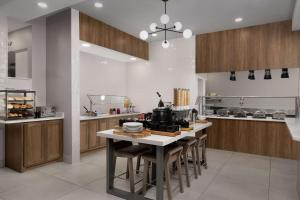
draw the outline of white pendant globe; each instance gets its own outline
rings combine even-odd
[[[182,23],[180,22],[176,22],[174,23],[175,29],[176,31],[180,31],[182,28]]]
[[[147,31],[143,30],[144,31],[141,31],[139,35],[142,40],[147,40],[149,35]]]
[[[192,37],[192,31],[189,29],[185,29],[183,33],[183,37],[186,39],[188,39]]]
[[[170,20],[169,16],[167,14],[163,14],[160,18],[161,23],[164,24],[168,24]]]
[[[151,23],[149,27],[152,32],[156,31],[157,29],[156,30],[157,24],[155,23]]]
[[[168,49],[170,45],[169,41],[166,40],[162,42],[162,47],[166,49],[167,47]]]

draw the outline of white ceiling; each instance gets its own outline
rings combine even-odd
[[[290,19],[292,18],[295,2],[295,0],[169,0],[168,5],[168,13],[173,24],[176,21],[181,21],[185,28],[191,28],[194,33],[204,33],[249,26]],[[88,0],[72,7],[133,35],[138,36],[140,31],[144,29],[149,30],[150,23],[155,22],[159,23],[159,18],[163,11],[163,3],[159,0]],[[104,7],[100,9],[95,8],[93,5],[96,1],[102,2]],[[237,17],[243,17],[244,21],[238,24],[233,21]],[[176,35],[169,35],[169,37],[181,37],[181,35],[174,34]]]
[[[42,9],[36,5],[39,0],[1,0],[0,1],[0,13],[4,13],[4,15],[23,22],[27,22],[27,21],[52,13],[59,10],[73,5],[85,1],[83,0],[41,0],[39,1],[45,2],[49,5],[47,9]]]

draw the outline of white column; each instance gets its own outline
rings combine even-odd
[[[8,52],[7,54],[8,48],[7,50],[8,44],[7,45],[8,39],[8,35],[7,22],[7,18],[3,15],[0,12],[0,89],[4,89],[5,87],[5,83],[7,75],[7,60]],[[0,167],[4,167],[5,153],[5,128],[4,124],[0,124]]]
[[[79,50],[78,46],[79,42],[79,12],[70,8],[69,10],[63,11],[47,18],[46,23],[46,36],[47,40],[46,45],[47,52],[46,63],[47,63],[46,70],[46,88],[47,94],[46,93],[47,105],[53,105],[57,107],[57,110],[65,113],[64,126],[64,161],[68,163],[75,163],[80,161],[80,83]]]

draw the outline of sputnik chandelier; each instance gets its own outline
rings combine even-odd
[[[162,0],[164,3],[164,14],[160,17],[160,21],[163,26],[164,27],[160,27],[156,24],[158,23],[151,23],[149,27],[151,32],[148,33],[146,30],[141,31],[139,35],[142,40],[147,40],[150,34],[151,35],[156,34],[160,32],[164,32],[164,40],[162,43],[162,47],[164,48],[168,48],[170,45],[169,41],[167,39],[167,32],[173,32],[183,34],[183,36],[186,40],[187,39],[191,38],[193,33],[192,32],[190,29],[186,29],[183,31],[181,31],[182,27],[183,27],[181,22],[175,22],[173,26],[167,27],[167,25],[170,21],[170,17],[167,14],[167,1],[169,0]]]

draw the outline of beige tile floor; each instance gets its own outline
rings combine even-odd
[[[190,188],[184,187],[185,191],[182,195],[179,191],[176,178],[172,179],[173,194],[175,200],[298,200],[296,189],[296,173],[297,165],[296,161],[260,156],[208,149],[208,160],[209,168],[203,171],[203,175],[196,180],[192,178],[192,184]],[[80,163],[71,165],[63,163],[55,163],[42,167],[31,170],[21,174],[8,169],[0,169],[0,200],[103,200],[110,199],[117,200],[119,198],[106,194],[105,189],[105,150],[103,150],[83,155]],[[117,165],[117,172],[126,168],[126,160],[119,159]],[[128,190],[128,183],[123,181],[117,181],[117,187]],[[147,197],[155,197],[155,187],[147,193]]]

